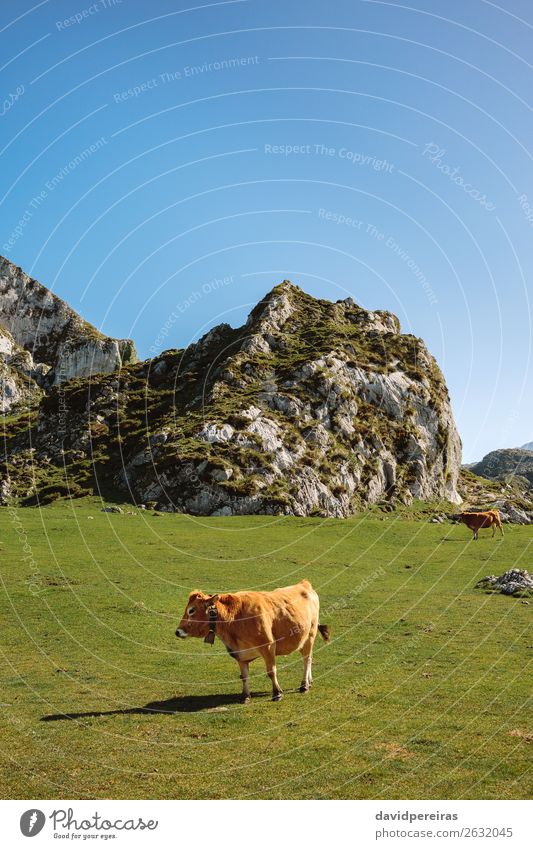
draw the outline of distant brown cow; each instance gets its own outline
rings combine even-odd
[[[495,509],[483,512],[462,512],[459,517],[460,521],[473,531],[473,539],[478,540],[478,533],[481,528],[486,528],[493,527],[492,537],[494,537],[497,528],[499,528],[502,536],[504,535],[501,519],[498,510]]]
[[[299,692],[308,692],[312,682],[312,656],[313,646],[318,630],[325,641],[330,638],[328,626],[319,625],[319,597],[307,580],[303,580],[298,584],[269,592],[247,591],[210,596],[198,590],[191,591],[183,617],[176,631],[176,637],[203,637],[205,642],[213,643],[215,635],[219,637],[230,654],[238,662],[243,685],[242,698],[245,703],[251,700],[248,679],[250,662],[259,657],[263,657],[268,675],[272,682],[272,700],[279,701],[283,696],[277,679],[276,668],[276,656],[289,654],[297,650],[302,654],[304,662],[304,675]]]

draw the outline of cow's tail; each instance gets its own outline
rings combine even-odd
[[[324,641],[329,642],[331,637],[330,629],[329,626],[325,625],[318,624],[318,630],[324,640]]]

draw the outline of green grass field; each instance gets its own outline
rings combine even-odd
[[[476,544],[465,527],[431,524],[407,513],[402,516],[373,514],[341,520],[253,517],[211,519],[144,513],[118,515],[102,513],[96,498],[35,509],[0,509],[2,688],[2,796],[9,798],[525,798],[532,796],[532,716],[533,602],[489,594],[473,587],[487,573],[500,573],[513,566],[532,568],[533,527],[510,527],[503,542],[484,531]],[[309,578],[321,596],[321,621],[332,626],[332,643],[316,642],[313,691],[298,694],[302,665],[299,653],[280,660],[277,671],[286,697],[279,703],[270,702],[270,685],[260,660],[251,665],[253,699],[250,705],[239,705],[238,667],[218,640],[212,648],[198,640],[178,641],[173,634],[191,588],[212,591],[277,587],[305,577]]]

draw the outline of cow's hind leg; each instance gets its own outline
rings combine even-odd
[[[251,697],[249,686],[249,662],[239,660],[240,676],[242,683],[243,688],[242,693],[242,702],[246,703],[250,701]]]
[[[281,700],[283,694],[277,678],[275,643],[272,643],[261,648],[261,654],[264,660],[268,677],[271,679],[272,685],[272,700],[277,701]]]
[[[300,692],[304,693],[308,691],[312,684],[312,655],[314,640],[314,638],[309,638],[300,650],[303,657],[304,665],[304,675],[300,687]]]

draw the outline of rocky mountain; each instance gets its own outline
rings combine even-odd
[[[34,401],[49,387],[73,378],[90,376],[97,373],[113,372],[123,365],[136,359],[135,349],[131,340],[117,340],[105,336],[84,320],[62,300],[5,258],[0,257],[0,411],[5,413],[18,405]]]
[[[11,408],[21,403],[25,405],[35,403],[40,399],[41,391],[36,379],[36,374],[34,378],[35,367],[30,353],[17,344],[7,329],[0,324],[0,413],[10,412]]]
[[[480,461],[462,466],[458,487],[463,503],[464,509],[483,510],[497,508],[503,521],[519,524],[533,524],[533,452],[524,448],[500,449],[490,452]]]
[[[525,444],[520,447],[524,450],[530,451],[533,451],[533,442],[529,442]]]
[[[529,489],[529,482],[521,477],[511,476],[500,479],[491,479],[479,476],[463,466],[460,473],[458,485],[458,490],[463,500],[462,509],[467,510],[482,511],[497,508],[503,521],[518,524],[533,524],[533,491]]]
[[[26,503],[44,502],[62,493],[81,494],[91,488],[155,506],[200,515],[266,513],[344,517],[373,502],[408,503],[414,498],[460,501],[457,486],[462,451],[442,373],[421,340],[401,333],[397,317],[385,312],[367,312],[349,299],[335,303],[314,299],[286,280],[257,305],[242,328],[220,325],[185,350],[170,350],[152,360],[123,366],[119,372],[93,376],[90,382],[78,379],[51,388],[36,410],[8,426],[2,488]]]
[[[533,487],[533,451],[522,448],[500,449],[490,452],[480,461],[469,466],[470,471],[477,475],[494,480],[521,479],[526,487]]]

